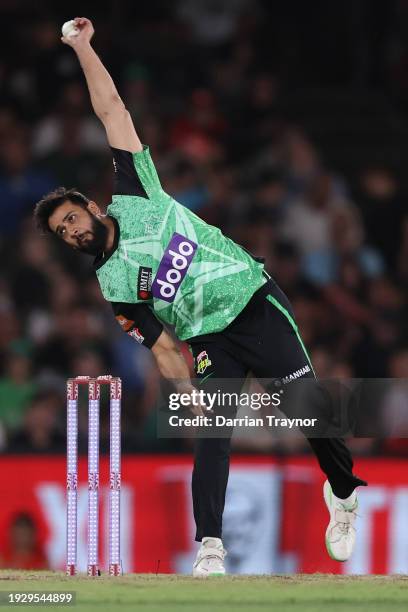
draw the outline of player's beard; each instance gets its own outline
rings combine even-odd
[[[85,235],[84,243],[77,246],[77,248],[80,252],[96,256],[103,252],[106,248],[108,233],[108,228],[96,217],[90,213],[91,221],[91,229]]]

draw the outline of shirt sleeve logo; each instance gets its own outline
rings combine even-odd
[[[177,233],[174,233],[166,249],[162,258],[156,275],[152,285],[152,295],[156,298],[169,302],[173,302],[181,284],[185,277],[192,260],[198,247],[196,243]]]
[[[131,330],[135,323],[135,321],[128,319],[122,315],[119,315],[115,317],[117,321],[122,328],[125,332],[129,332]]]
[[[139,329],[135,327],[136,328],[134,328],[128,332],[128,335],[134,339],[140,344],[142,344],[145,338],[144,337],[141,333]]]
[[[141,344],[143,343],[145,338],[137,327],[135,327],[135,321],[128,319],[122,315],[119,315],[115,317],[118,322],[124,331],[131,337]]]
[[[137,295],[139,300],[148,300],[152,298],[152,268],[140,266],[138,276],[137,291]]]

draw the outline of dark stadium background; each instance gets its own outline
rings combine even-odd
[[[143,142],[150,145],[165,190],[254,253],[266,257],[268,269],[292,300],[299,326],[318,375],[323,378],[378,377],[408,378],[407,309],[408,261],[407,167],[408,155],[408,0],[342,1],[193,0],[136,2],[73,2],[68,6],[53,2],[0,1],[2,29],[0,72],[0,450],[5,456],[65,454],[65,382],[68,375],[113,373],[124,378],[123,450],[127,453],[190,453],[188,441],[155,439],[155,405],[158,375],[149,352],[122,333],[101,296],[88,259],[78,257],[53,240],[38,236],[31,221],[33,206],[41,196],[58,185],[75,186],[104,207],[111,201],[112,164],[102,127],[93,116],[84,80],[73,50],[59,42],[61,23],[78,15],[92,18],[96,31],[94,45],[115,80]],[[384,438],[350,440],[355,456],[377,457],[408,456],[408,443],[395,435],[407,436],[408,418],[392,412],[374,416],[367,406],[367,420],[384,419]],[[274,457],[308,454],[308,444],[302,440],[288,442],[266,439],[237,449]],[[86,449],[86,417],[82,418],[81,442]],[[16,518],[26,526],[31,522],[24,513]],[[106,447],[107,426],[102,429],[103,443]]]

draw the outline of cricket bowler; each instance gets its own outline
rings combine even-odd
[[[215,227],[206,223],[163,191],[148,147],[141,144],[132,120],[110,76],[90,44],[95,30],[87,18],[75,18],[76,35],[62,36],[62,42],[72,47],[84,72],[94,112],[103,124],[112,153],[115,179],[112,200],[104,216],[97,203],[74,189],[60,187],[37,203],[34,215],[40,229],[54,234],[77,251],[95,256],[94,267],[104,298],[111,303],[117,320],[125,332],[152,351],[162,376],[172,380],[179,393],[194,393],[188,367],[165,326],[173,326],[177,338],[188,343],[194,356],[195,371],[203,389],[210,388],[214,379],[243,380],[250,371],[257,378],[285,379],[295,373],[304,378],[314,378],[313,369],[299,333],[289,301],[265,270],[263,261],[254,257]],[[195,439],[195,455],[192,482],[193,507],[196,526],[196,541],[201,542],[193,568],[193,575],[198,577],[225,574],[225,552],[222,541],[222,519],[229,471],[230,437]],[[325,543],[330,556],[340,562],[349,559],[355,543],[355,523],[357,504],[356,487],[368,484],[354,475],[351,455],[342,438],[308,438],[326,479],[323,494],[330,516]],[[204,415],[205,405],[191,406],[195,414]],[[302,521],[302,509],[298,507],[299,529]]]

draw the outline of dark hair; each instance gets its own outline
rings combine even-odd
[[[45,233],[52,233],[48,222],[51,215],[58,207],[68,201],[70,201],[81,206],[81,207],[86,208],[90,200],[74,188],[68,189],[59,186],[58,188],[44,196],[35,206],[34,215],[34,219],[38,229]]]

